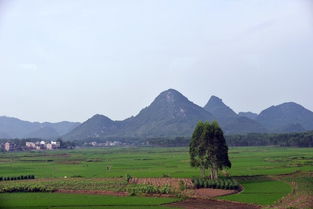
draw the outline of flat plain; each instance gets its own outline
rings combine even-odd
[[[127,148],[96,148],[35,152],[0,153],[0,177],[27,175],[32,174],[36,176],[36,180],[20,181],[12,181],[0,182],[0,188],[18,184],[31,185],[35,184],[40,186],[54,189],[99,191],[106,190],[118,192],[126,191],[128,187],[124,176],[140,178],[155,177],[188,178],[199,175],[199,170],[190,167],[189,162],[188,148],[157,148],[145,147],[139,148],[129,147]],[[243,191],[237,194],[221,197],[219,199],[250,203],[266,207],[274,206],[286,196],[294,191],[292,184],[296,181],[292,174],[302,174],[297,177],[299,182],[303,181],[310,182],[310,176],[313,169],[313,148],[259,147],[232,147],[229,151],[232,168],[220,174],[230,175],[237,179],[243,187]],[[51,193],[1,193],[0,200],[4,208],[27,208],[78,208],[82,207],[99,208],[167,208],[162,204],[179,201],[183,196],[161,198],[136,196],[138,197],[125,196],[115,197],[100,195]],[[82,195],[90,200],[84,202]],[[309,194],[310,190],[301,189],[307,192],[304,194]],[[31,198],[32,202],[24,203]],[[63,197],[69,201],[62,201]]]

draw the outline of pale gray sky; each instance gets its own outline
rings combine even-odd
[[[160,92],[169,88],[177,89],[195,103],[201,106],[205,104],[211,95],[219,96],[236,111],[252,111],[257,113],[273,104],[278,104],[288,101],[296,101],[313,111],[313,5],[310,0],[161,0],[0,0],[0,115],[12,116],[31,121],[83,121],[97,113],[105,115],[115,120],[124,119],[139,112],[142,107],[148,106]]]

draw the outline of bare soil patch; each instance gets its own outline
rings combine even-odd
[[[179,207],[187,209],[258,209],[262,207],[258,206],[257,206],[249,204],[239,203],[227,201],[212,200],[206,199],[188,199],[183,201],[169,204],[166,204],[166,206]]]

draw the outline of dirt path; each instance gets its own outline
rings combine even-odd
[[[260,209],[261,207],[249,204],[239,203],[238,203],[227,201],[212,200],[206,199],[188,199],[183,201],[169,204],[164,205],[167,206],[174,207],[178,207],[186,209]]]

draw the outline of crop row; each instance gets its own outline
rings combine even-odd
[[[162,186],[146,185],[142,185],[138,184],[140,185],[135,185],[131,187],[127,188],[127,192],[132,195],[143,193],[146,194],[167,194],[172,193],[171,189],[169,185]]]
[[[0,181],[7,181],[22,180],[35,179],[35,176],[33,175],[20,175],[22,176],[10,177],[0,177]]]
[[[207,178],[196,177],[191,180],[196,188],[207,188],[220,189],[235,190],[239,189],[239,185],[238,182],[230,178],[225,178],[214,180]]]
[[[30,185],[16,184],[12,184],[14,185],[9,185],[1,186],[0,189],[0,193],[4,193],[19,192],[51,192],[54,190],[47,187],[40,185]]]

